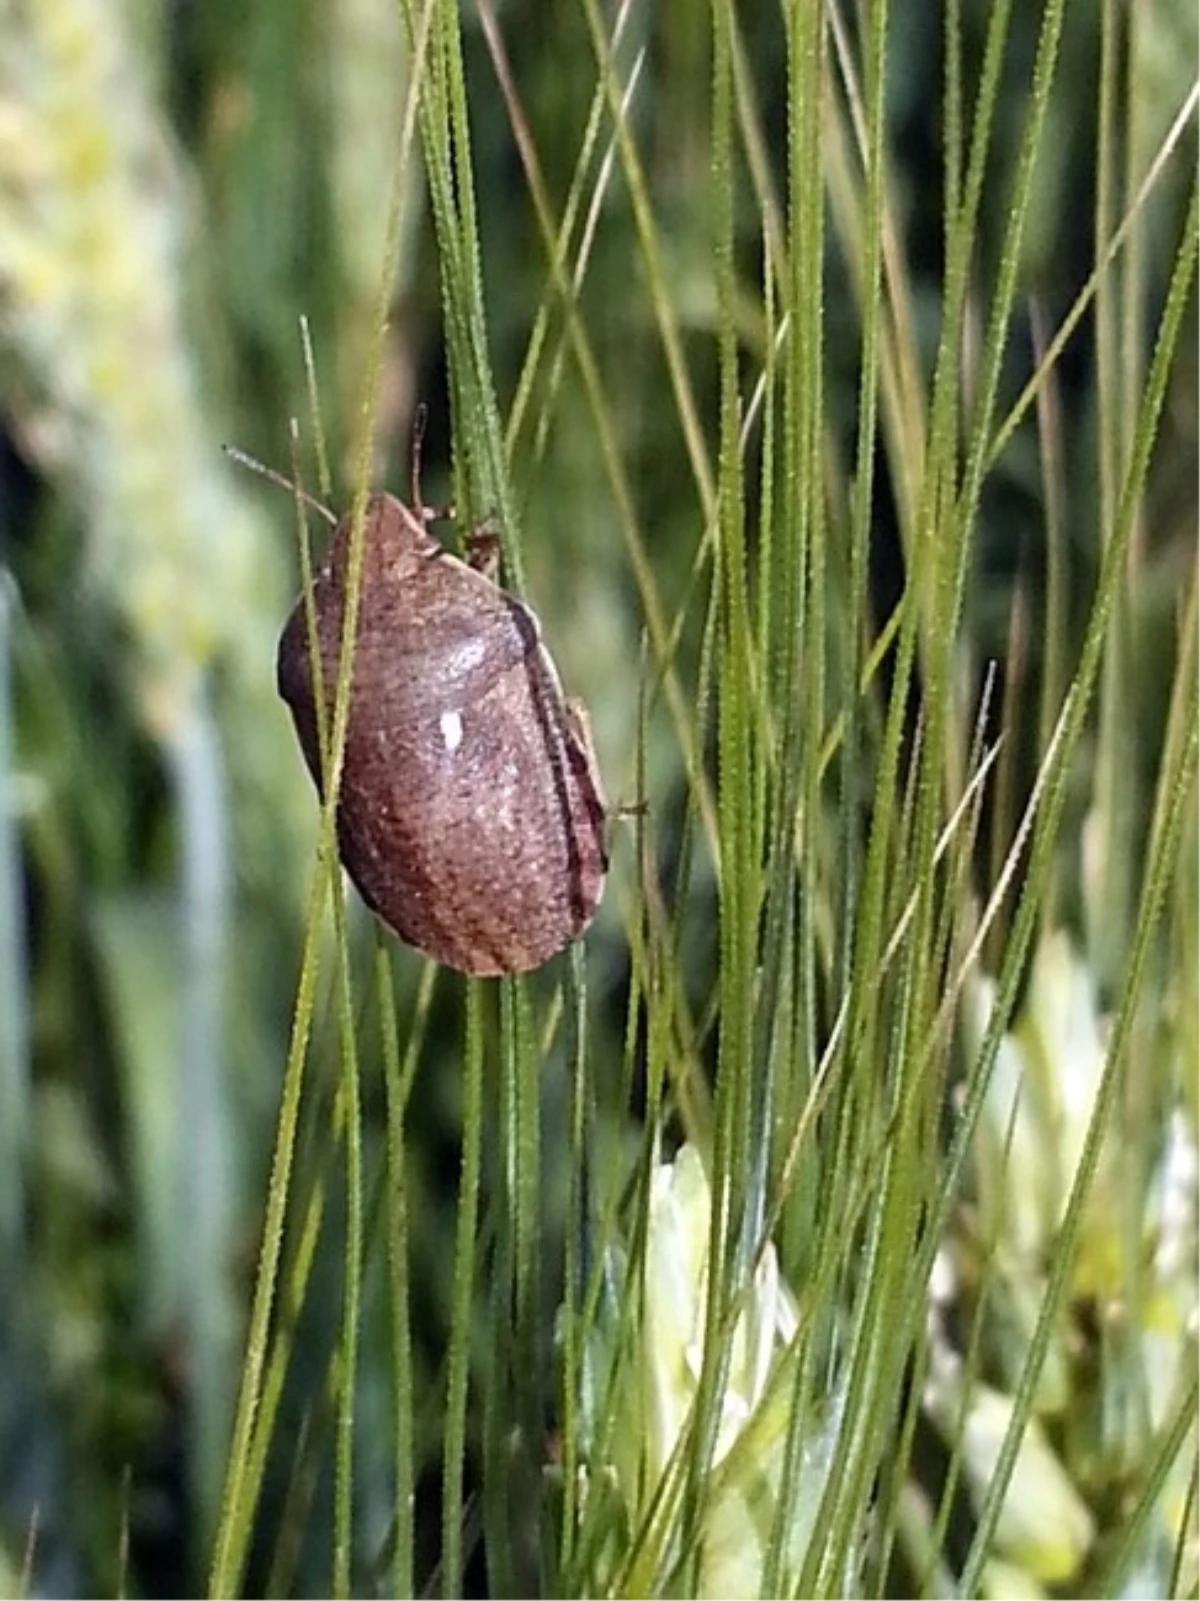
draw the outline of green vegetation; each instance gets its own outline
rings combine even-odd
[[[3,1594],[1196,1595],[1198,1097],[1196,15],[1188,5],[712,6],[426,0],[250,0],[154,10],[107,0],[38,0],[0,10],[0,1553]],[[235,442],[337,507],[406,477],[415,403],[428,404],[424,494],[501,530],[505,582],[535,605],[568,687],[587,700],[616,817],[607,900],[585,942],[527,981],[463,982],[383,936],[334,870],[332,810],[319,806],[274,687],[274,642],[310,555],[288,496],[235,467],[219,446]]]

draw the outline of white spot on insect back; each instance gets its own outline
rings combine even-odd
[[[440,729],[445,750],[449,754],[453,754],[460,746],[463,736],[463,724],[461,714],[456,711],[442,713],[439,720]]]

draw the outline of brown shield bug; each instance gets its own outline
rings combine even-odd
[[[367,904],[401,938],[440,962],[474,976],[517,973],[536,968],[584,932],[600,903],[607,866],[606,809],[584,708],[565,697],[533,612],[489,577],[496,541],[477,536],[468,541],[468,562],[449,554],[428,531],[414,468],[414,509],[385,492],[371,496],[365,510],[362,576],[337,820],[340,857]],[[322,788],[316,699],[303,596],[284,625],[277,654],[277,688],[291,710],[308,768]],[[332,729],[353,518],[338,521],[326,561],[314,578],[314,601],[327,727]]]

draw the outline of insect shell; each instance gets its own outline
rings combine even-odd
[[[583,933],[598,909],[607,867],[605,804],[584,707],[566,699],[534,613],[481,571],[446,552],[415,513],[390,494],[376,494],[366,506],[362,574],[337,825],[341,860],[368,905],[398,936],[443,964],[473,975],[520,973],[539,966]],[[307,765],[322,789],[316,701],[303,596],[282,629],[277,658],[277,686],[292,713]],[[327,725],[332,728],[346,595],[352,520],[348,514],[337,524],[326,563],[313,582]]]

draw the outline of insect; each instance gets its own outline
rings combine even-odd
[[[607,812],[585,708],[565,696],[534,612],[493,580],[497,542],[486,534],[469,537],[467,562],[452,555],[430,534],[417,480],[415,444],[413,506],[378,492],[365,505],[362,572],[337,820],[340,859],[368,905],[402,939],[447,966],[478,976],[535,969],[585,932],[600,903],[607,869]],[[290,708],[307,765],[323,794],[316,694],[303,595],[283,627],[277,654],[278,690]],[[332,730],[353,522],[348,514],[336,524],[326,562],[314,578],[313,595],[327,728]]]

